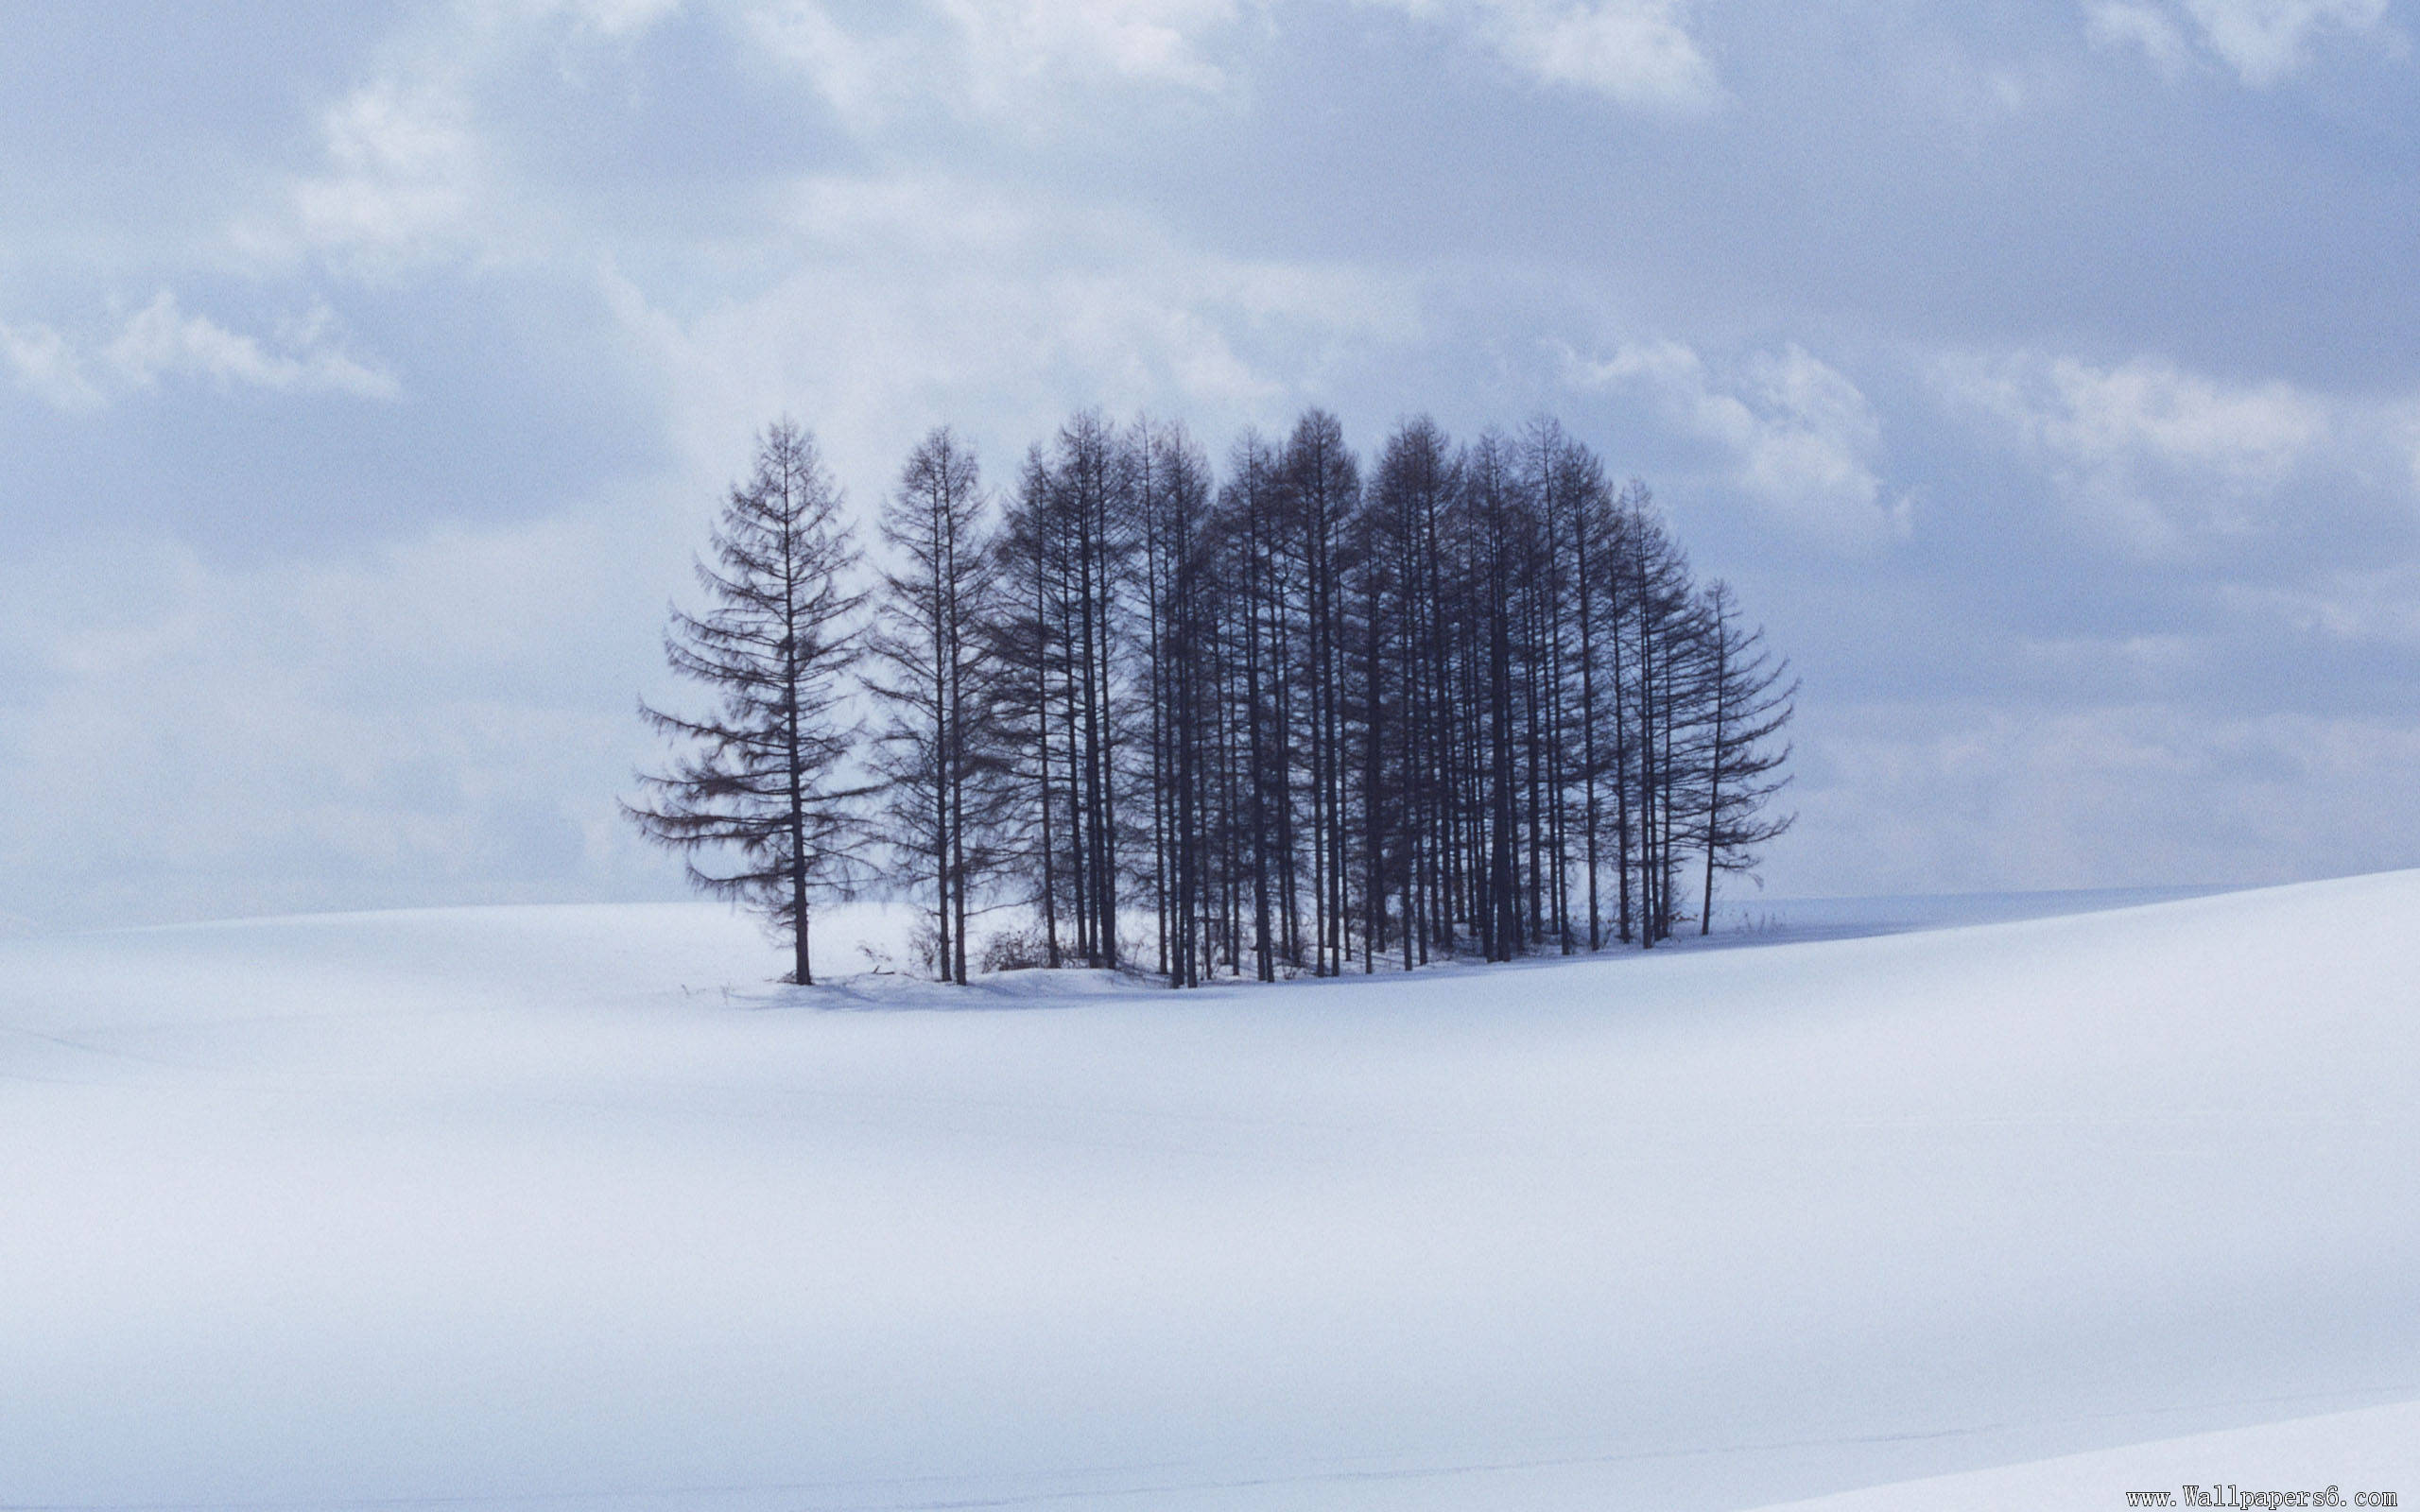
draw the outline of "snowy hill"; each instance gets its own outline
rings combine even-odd
[[[2392,1471],[2420,1496],[2420,873],[2399,873],[2015,923],[1179,995],[1064,973],[1022,973],[959,997],[887,979],[815,993],[762,987],[772,957],[749,924],[694,906],[433,910],[0,941],[0,1506],[446,1506],[568,1509],[1090,1506],[1166,1509],[1742,1507],[1850,1491],[1839,1506],[2120,1504],[2161,1459],[2088,1456],[2194,1435],[2318,1486]],[[2152,1486],[2256,1475],[2196,1457]]]

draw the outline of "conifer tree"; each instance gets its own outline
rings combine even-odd
[[[793,951],[792,981],[810,986],[810,897],[817,887],[847,888],[856,865],[851,803],[864,793],[840,782],[856,730],[843,713],[843,679],[857,651],[856,615],[865,596],[848,584],[857,556],[839,513],[840,498],[807,431],[784,419],[760,437],[752,476],[733,490],[696,575],[709,606],[697,615],[673,607],[664,645],[670,668],[711,692],[716,706],[694,717],[640,705],[642,716],[678,746],[668,772],[639,775],[644,796],[624,810],[648,839],[683,854],[692,885],[756,910]]]
[[[909,456],[880,519],[880,533],[900,559],[882,575],[878,619],[868,644],[876,664],[870,687],[888,711],[875,764],[887,785],[888,837],[913,893],[931,887],[935,969],[941,980],[966,983],[969,893],[989,860],[981,834],[969,835],[984,810],[986,677],[981,629],[997,611],[998,560],[979,536],[986,502],[975,455],[944,426],[931,431]]]
[[[1768,812],[1769,803],[1789,781],[1780,770],[1791,753],[1788,745],[1771,745],[1789,722],[1799,683],[1793,679],[1786,683],[1788,661],[1775,662],[1765,645],[1762,627],[1743,631],[1729,584],[1718,579],[1707,586],[1701,602],[1704,642],[1701,657],[1703,685],[1697,699],[1705,727],[1703,741],[1705,791],[1701,842],[1705,861],[1700,935],[1710,933],[1716,873],[1750,871],[1758,860],[1756,849],[1789,831],[1796,816]]]

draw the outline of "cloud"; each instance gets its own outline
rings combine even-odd
[[[271,202],[248,208],[228,230],[236,250],[276,268],[305,258],[324,261],[357,278],[389,281],[412,267],[447,260],[496,261],[511,243],[507,229],[515,197],[499,192],[485,144],[475,127],[470,77],[497,44],[483,35],[461,37],[454,49],[423,48],[337,99],[320,113],[320,161],[304,170],[284,176]]]
[[[1627,106],[1661,112],[1693,112],[1712,106],[1720,96],[1714,72],[1686,26],[1687,0],[1375,0],[1394,4],[1412,14],[1462,30],[1514,67],[1541,82],[1587,90]]]
[[[1215,95],[1230,81],[1205,50],[1204,42],[1238,19],[1237,0],[932,0],[876,12],[881,19],[814,0],[737,6],[735,22],[767,55],[805,78],[852,132],[873,135],[913,117],[936,112],[1010,126],[1029,133],[1071,118],[1069,90],[1136,84]]]
[[[2274,627],[2277,633],[2308,639],[2382,647],[2408,657],[2420,658],[2420,559],[2355,562],[2315,575],[2311,581],[2276,585],[2226,585],[2218,596],[2226,609],[2243,621]]]
[[[797,0],[790,4],[751,8],[741,12],[740,23],[764,56],[805,79],[848,128],[862,135],[894,120],[909,97],[932,84],[931,65],[917,56],[925,41],[908,32],[871,33],[851,29],[815,0]]]
[[[2207,44],[2252,86],[2271,84],[2303,65],[2310,38],[2332,27],[2357,33],[2375,31],[2385,17],[2387,0],[2183,0],[2185,9],[2201,27]]]
[[[665,589],[689,547],[644,517],[604,512],[495,530],[438,529],[357,558],[223,566],[156,537],[122,539],[0,561],[0,643],[19,665],[0,685],[0,758],[15,782],[51,800],[0,809],[0,909],[66,926],[335,907],[677,895],[678,880],[619,820],[613,803],[653,744],[631,713],[637,681],[651,667]],[[89,591],[94,559],[104,552],[116,591],[101,603]]]
[[[2411,488],[2415,497],[2420,497],[2420,399],[2412,399],[2400,406],[2400,412],[2392,416],[2388,424],[2395,443],[2407,460]]]
[[[1835,886],[2187,880],[2216,818],[2193,812],[2192,723],[2322,696],[2394,720],[2408,705],[2420,515],[2420,411],[2393,299],[2409,249],[2391,233],[2393,69],[2342,77],[2333,134],[2256,104],[2242,86],[2394,44],[2394,7],[2086,0],[2048,21],[2238,98],[2180,137],[2160,91],[2075,89],[2062,64],[1969,15],[1611,0],[683,0],[589,5],[470,0],[403,14],[392,36],[303,17],[292,46],[183,60],[211,89],[135,111],[160,69],[128,67],[92,115],[148,133],[78,149],[11,228],[0,396],[49,558],[0,567],[0,738],[16,788],[77,796],[0,819],[17,875],[46,879],[0,909],[98,919],[122,896],[153,913],[484,896],[507,810],[618,845],[609,805],[635,758],[628,683],[650,675],[662,608],[753,429],[786,409],[816,427],[862,509],[925,425],[948,419],[979,443],[994,482],[1078,404],[1184,418],[1210,443],[1320,402],[1367,442],[1401,408],[1432,404],[1457,432],[1563,404],[1672,497],[1714,506],[1681,525],[1809,674],[1808,735],[1859,695],[1920,699],[1934,714],[1828,749],[1873,758],[1776,857],[1838,858]],[[91,513],[49,507],[86,478],[202,563],[130,581],[148,608],[113,635],[33,627],[6,601],[116,561]],[[123,404],[126,443],[95,459],[92,412],[136,394],[391,395],[406,370],[415,404],[216,404],[250,430],[156,424],[155,404]],[[427,518],[551,520],[596,541],[489,533],[389,561]],[[673,873],[600,849],[554,871],[562,892],[651,889]],[[525,671],[468,642],[523,634],[502,612],[534,601],[568,627]],[[1911,330],[2011,332],[1980,354],[1877,370]],[[141,774],[130,792],[174,819],[166,854],[91,785],[93,769]],[[2353,828],[2274,835],[2279,868],[2373,856]],[[2286,681],[2241,656],[2243,625],[2326,643]],[[264,316],[372,281],[359,333]],[[2028,695],[2069,708],[2167,700],[2174,727],[2025,715]],[[1547,339],[1607,322],[1674,337],[1560,350]],[[1858,874],[1868,828],[1931,860]],[[264,251],[231,288],[223,228],[241,215]],[[2122,641],[2133,682],[2046,692],[2114,655]],[[199,169],[158,180],[164,131],[195,136]],[[91,131],[59,106],[19,159]],[[1540,140],[1517,101],[1601,126]],[[1637,129],[1637,119],[1711,109],[1720,129]],[[2305,774],[2353,808],[2358,763]],[[2342,235],[2290,235],[2324,198]],[[1923,540],[1895,544],[1922,476]],[[2063,860],[2028,851],[2037,833],[2072,836]],[[2383,731],[2368,760],[2410,760]]]
[[[320,258],[356,277],[387,281],[427,264],[462,260],[487,265],[533,255],[541,248],[542,184],[513,172],[513,154],[481,117],[482,103],[530,88],[530,77],[514,71],[536,60],[540,87],[560,87],[576,76],[582,56],[633,48],[680,8],[671,0],[533,0],[529,3],[472,4],[435,9],[380,44],[368,77],[338,94],[317,116],[318,161],[282,178],[272,204],[254,207],[230,229],[236,249],[277,266],[301,258]]]
[[[2084,518],[2144,555],[2173,555],[2200,538],[2247,535],[2272,523],[2284,487],[2340,427],[2329,404],[2281,382],[2232,387],[2186,371],[2161,357],[2142,356],[2110,369],[2072,359],[2022,352],[1991,358],[1961,356],[1936,362],[1933,380],[1948,405],[1996,424],[2047,469],[2060,495]]]
[[[355,250],[380,258],[415,256],[452,239],[466,219],[475,195],[477,147],[465,102],[453,91],[433,83],[410,88],[390,79],[355,90],[327,112],[321,123],[327,162],[325,170],[294,185],[295,226],[314,247]]]
[[[61,410],[93,409],[123,394],[156,388],[166,378],[202,379],[225,388],[240,387],[281,392],[330,392],[381,400],[396,398],[401,387],[391,374],[364,364],[337,348],[332,341],[333,317],[321,306],[303,320],[287,323],[273,346],[182,309],[173,294],[164,289],[105,342],[84,351],[51,327],[0,325],[0,352],[25,389]]]
[[[524,264],[563,255],[583,184],[528,173],[530,123],[549,118],[528,107],[529,92],[568,91],[584,109],[596,106],[596,77],[616,78],[639,100],[660,88],[696,88],[651,77],[650,36],[684,11],[665,0],[593,0],[586,4],[472,5],[437,11],[381,46],[372,74],[320,111],[317,159],[231,229],[236,249],[272,265],[317,257],[354,276],[385,280],[444,262]],[[1093,106],[1104,89],[1217,96],[1229,83],[1205,44],[1240,17],[1239,0],[923,0],[878,8],[804,0],[712,0],[691,10],[736,55],[737,67],[820,100],[844,130],[864,139],[913,136],[938,122],[1035,137],[1098,127]],[[795,116],[795,97],[776,108]]]
[[[1565,351],[1566,380],[1585,388],[1634,388],[1649,394],[1668,423],[1685,434],[1721,447],[1732,459],[1731,482],[1799,534],[1841,546],[1865,545],[1908,525],[1907,500],[1886,506],[1876,462],[1881,451],[1880,422],[1866,397],[1849,379],[1793,343],[1777,352],[1754,353],[1729,376],[1717,376],[1695,350],[1678,342],[1625,344],[1607,359],[1588,359]]]
[[[2330,31],[2357,34],[2380,34],[2386,15],[2386,0],[2096,0],[2087,9],[2088,34],[2102,46],[2138,46],[2162,72],[2173,77],[2183,72],[2189,55],[2184,21],[2205,49],[2253,88],[2272,86],[2306,65],[2313,40]]]
[[[2420,731],[2404,720],[2376,715],[2192,711],[2157,701],[2097,703],[2066,696],[2053,706],[1964,706],[1955,703],[1801,706],[1796,832],[1775,856],[1773,886],[1782,896],[2289,882],[2420,863],[2420,789],[2377,780],[2420,761]]]
[[[944,175],[806,176],[781,195],[786,239],[780,277],[752,291],[678,315],[620,271],[604,274],[608,298],[626,328],[671,384],[683,449],[701,466],[733,467],[749,431],[787,407],[820,433],[844,478],[885,483],[916,434],[943,419],[1019,447],[1087,404],[1179,415],[1214,438],[1234,423],[1279,419],[1288,406],[1323,394],[1323,379],[1341,364],[1359,369],[1417,340],[1421,328],[1417,287],[1408,279],[1334,264],[1235,258],[1188,247],[1146,219],[1114,209]],[[1003,470],[1011,458],[994,447],[987,461]]]
[[[986,4],[969,0],[945,0],[942,9],[961,29],[981,73],[1004,67],[1029,76],[1057,72],[1216,91],[1226,82],[1224,74],[1201,53],[1202,38],[1236,19],[1235,0],[1016,0],[1008,4]]]
[[[2099,0],[2087,11],[2087,35],[2095,44],[2112,50],[2137,47],[2165,77],[2180,77],[2193,58],[2189,41],[2169,11],[2146,0]]]
[[[85,369],[85,365],[62,335],[45,325],[15,326],[0,322],[0,358],[5,358],[22,389],[62,410],[93,409],[106,402],[106,395]]]

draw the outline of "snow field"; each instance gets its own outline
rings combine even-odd
[[[778,965],[752,926],[710,906],[473,908],[0,941],[0,1505],[883,1508],[1029,1504],[1167,1508],[1744,1506],[2420,1400],[2419,872],[1981,927],[1177,995],[1079,973],[1017,973],[962,993],[883,977],[809,992],[763,986]],[[2304,1472],[2352,1485],[2317,1448]]]

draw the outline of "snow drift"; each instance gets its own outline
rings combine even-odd
[[[2328,1414],[2319,1445],[2372,1453],[2420,1397],[2420,873],[2401,873],[1982,927],[1184,994],[1059,973],[1021,973],[959,995],[886,979],[812,993],[760,985],[777,968],[750,925],[698,906],[485,909],[325,918],[0,941],[0,1505],[889,1508],[1043,1504],[1166,1508],[1744,1506]],[[2314,1485],[2352,1476],[2312,1449]]]

